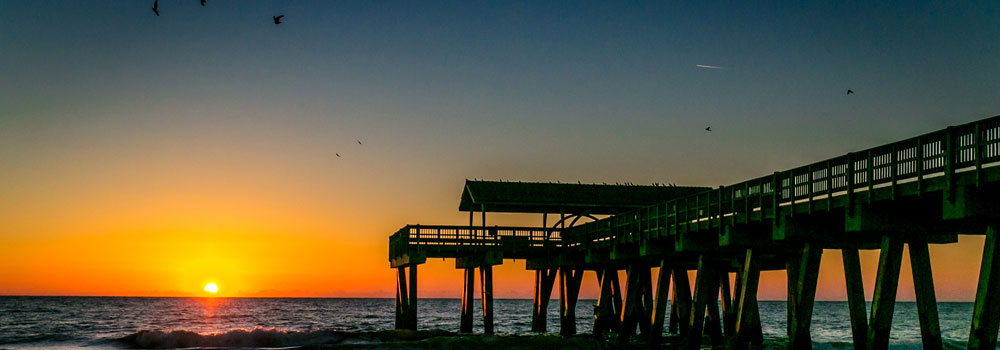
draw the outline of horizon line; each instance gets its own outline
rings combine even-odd
[[[327,297],[305,296],[289,296],[285,297],[275,296],[126,296],[104,295],[35,295],[9,294],[0,294],[0,298],[7,297],[63,298],[187,298],[210,299],[319,299],[382,299],[393,300],[395,297]],[[461,300],[460,297],[451,298],[437,297],[418,297],[418,300]],[[974,303],[974,300],[968,301],[958,301],[938,300],[937,303]],[[758,302],[787,302],[787,299],[759,299]],[[529,298],[494,298],[494,300],[534,300]],[[815,302],[847,302],[846,298],[845,300],[815,300]],[[901,300],[897,299],[896,302],[916,302],[916,300]],[[595,301],[598,299],[590,298],[580,298],[577,300],[586,300]],[[866,299],[865,302],[872,302],[872,299]],[[551,298],[551,300],[560,300],[557,298]],[[481,300],[481,298],[474,298],[474,300]]]

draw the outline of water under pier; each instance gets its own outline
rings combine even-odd
[[[832,251],[842,254],[854,345],[858,349],[887,349],[904,245],[909,249],[923,348],[942,349],[928,245],[956,243],[959,235],[986,235],[968,345],[968,349],[995,349],[1000,317],[1000,195],[1000,120],[999,116],[945,129],[718,188],[670,186],[601,185],[466,181],[459,209],[470,213],[468,226],[407,225],[389,237],[389,261],[397,272],[396,328],[417,329],[417,266],[430,258],[452,258],[464,275],[460,332],[472,332],[475,273],[479,268],[485,333],[493,333],[492,268],[507,259],[524,259],[535,275],[532,330],[546,330],[546,311],[554,286],[558,285],[561,335],[576,334],[575,306],[583,273],[594,271],[600,286],[593,327],[595,334],[611,333],[624,343],[637,334],[654,346],[660,342],[665,328],[683,339],[683,348],[698,349],[703,342],[741,349],[763,341],[756,297],[761,270],[786,270],[788,283],[788,348],[811,349],[810,326],[822,253]],[[880,253],[871,312],[866,311],[859,258],[860,249],[878,249]],[[539,227],[509,227],[487,226],[487,212],[539,213],[542,219]],[[697,270],[693,294],[687,271]]]

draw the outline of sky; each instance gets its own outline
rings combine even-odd
[[[160,17],[151,12],[152,1],[72,2],[10,0],[0,2],[0,209],[0,295],[199,296],[205,283],[216,282],[222,296],[392,297],[396,286],[387,261],[387,237],[405,224],[464,224],[467,216],[456,210],[465,178],[533,181],[665,183],[705,186],[725,185],[942,128],[1000,114],[1000,2],[882,2],[801,3],[518,1],[207,1],[159,1]],[[969,236],[955,244],[930,248],[939,300],[972,301],[983,237]],[[460,297],[462,275],[451,261],[434,261],[420,266],[420,297]],[[497,268],[495,286],[498,298],[531,298],[533,275],[519,260]],[[821,270],[818,300],[845,300],[839,253],[827,250]],[[774,272],[763,275],[760,299],[784,299],[784,276]],[[878,252],[866,252],[862,259],[867,295],[871,296]],[[908,263],[904,259],[899,298],[913,300]],[[594,276],[586,275],[582,298],[596,296]],[[529,219],[503,216],[489,221],[519,223]]]

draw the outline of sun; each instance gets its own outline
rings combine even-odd
[[[209,283],[205,285],[204,290],[206,292],[214,294],[218,292],[218,286],[214,283]]]

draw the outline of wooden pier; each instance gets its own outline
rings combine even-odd
[[[407,225],[390,237],[389,261],[397,271],[397,328],[416,329],[416,266],[429,258],[453,258],[465,274],[460,331],[471,332],[475,268],[481,272],[484,332],[493,333],[492,267],[508,259],[525,259],[527,268],[536,272],[532,330],[546,331],[545,312],[556,280],[560,296],[560,334],[576,334],[575,307],[583,273],[594,270],[601,290],[594,314],[594,334],[613,333],[622,343],[637,335],[655,347],[666,329],[683,339],[682,348],[697,349],[705,342],[741,349],[763,341],[756,297],[761,270],[784,270],[788,277],[788,349],[811,349],[810,326],[821,258],[826,250],[838,250],[843,260],[854,347],[858,349],[887,349],[904,245],[909,247],[923,348],[942,349],[928,244],[953,244],[959,235],[986,235],[968,349],[995,349],[1000,317],[1000,245],[997,240],[1000,219],[1000,116],[937,131],[719,188],[656,186],[553,184],[467,181],[459,209],[470,213],[469,226]],[[858,249],[878,249],[880,253],[871,312],[866,311]],[[499,227],[486,225],[486,212],[542,213],[540,227]],[[692,294],[687,271],[697,270]],[[558,215],[556,223],[547,222],[551,213]],[[476,210],[482,214],[478,225],[474,222]],[[618,280],[620,270],[625,270],[625,281]]]

